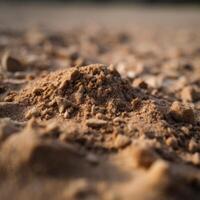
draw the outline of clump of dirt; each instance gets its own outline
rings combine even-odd
[[[25,90],[15,96],[14,95],[14,100],[31,107],[26,114],[27,119],[33,116],[41,117],[43,119],[49,119],[57,115],[61,116],[65,118],[85,119],[101,115],[106,115],[107,117],[118,116],[125,112],[130,112],[132,109],[132,101],[135,96],[133,87],[131,85],[127,80],[122,79],[120,75],[113,67],[109,67],[102,65],[96,64],[87,66],[71,68],[63,71],[52,73],[43,77],[36,81],[30,83]]]

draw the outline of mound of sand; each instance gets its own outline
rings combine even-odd
[[[111,67],[96,64],[87,66],[71,68],[63,71],[52,73],[43,77],[36,81],[31,83],[20,93],[14,97],[16,101],[20,102],[28,106],[32,106],[26,115],[26,119],[34,115],[42,118],[43,119],[49,119],[56,115],[59,115],[65,118],[69,118],[84,119],[96,116],[97,115],[107,115],[107,117],[118,116],[124,112],[129,112],[133,109],[131,103],[134,97],[134,90],[131,85],[127,80],[122,79],[118,72]]]

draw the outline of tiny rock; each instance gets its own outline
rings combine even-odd
[[[70,80],[74,81],[78,79],[79,78],[81,74],[80,73],[76,68],[71,74]]]
[[[173,148],[177,148],[178,147],[178,143],[175,137],[170,137],[168,138],[167,138],[165,142],[166,142],[166,145],[172,147]]]
[[[98,119],[96,119],[90,118],[92,119],[88,119],[86,122],[86,125],[89,127],[95,128],[99,128],[104,126],[107,125],[107,121]]]
[[[148,88],[148,84],[143,80],[140,78],[138,78],[133,81],[133,85],[134,87],[138,87],[143,89],[147,89]]]
[[[124,120],[122,119],[123,118],[117,117],[113,119],[113,122],[116,123],[124,123]]]
[[[142,147],[139,146],[135,147],[131,149],[132,153],[133,162],[133,166],[137,168],[143,168],[147,169],[157,160],[157,156],[152,149],[146,147]]]
[[[5,53],[2,58],[1,62],[2,66],[6,71],[10,72],[14,72],[23,71],[25,70],[25,66],[17,59],[11,56],[7,53]]]
[[[35,88],[33,91],[33,93],[37,95],[41,95],[43,91],[43,89],[41,88]]]
[[[40,116],[38,115],[40,114],[36,107],[34,107],[29,110],[27,112],[25,116],[26,119],[30,119],[32,117]]]
[[[66,110],[66,108],[70,107],[72,104],[71,102],[63,98],[57,97],[56,100],[56,104],[57,102],[59,112],[62,113]]]
[[[194,165],[198,165],[199,167],[200,163],[200,154],[198,152],[194,153],[191,157],[191,161]]]
[[[184,87],[181,92],[181,97],[182,101],[187,102],[194,102],[199,100],[200,98],[200,92],[199,92],[197,87],[191,86],[186,86],[188,87]]]
[[[188,146],[189,151],[194,153],[195,152],[200,150],[200,144],[198,143],[193,139],[191,139]]]
[[[148,175],[152,183],[157,184],[164,184],[164,185],[168,183],[170,175],[170,168],[169,164],[165,161],[161,160],[157,160],[151,167],[148,173]]]
[[[117,148],[121,148],[125,147],[131,143],[131,140],[125,135],[121,135],[119,134],[116,139],[115,142],[115,147]]]
[[[194,112],[192,108],[186,105],[184,105],[177,101],[173,102],[170,108],[170,109],[169,113],[172,118],[176,121],[178,122],[193,123],[195,122],[195,117]]]

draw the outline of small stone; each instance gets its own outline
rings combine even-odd
[[[75,99],[78,104],[81,104],[83,100],[84,96],[84,91],[85,91],[83,86],[81,86],[83,85],[79,86],[79,88],[76,94],[75,95]]]
[[[78,67],[86,65],[86,60],[85,59],[80,57],[80,58],[77,59],[74,64],[75,64],[76,67]]]
[[[148,175],[152,182],[153,183],[164,184],[165,182],[165,185],[168,181],[170,173],[170,167],[168,163],[162,160],[157,160],[151,167],[149,171],[148,170]]]
[[[139,108],[141,104],[141,100],[138,98],[134,98],[136,99],[133,99],[131,103],[133,107],[133,109],[138,109]]]
[[[146,147],[142,147],[138,146],[136,147],[135,147],[131,149],[133,161],[133,166],[137,168],[143,168],[148,169],[154,162],[155,161],[157,160],[157,156],[152,149]]]
[[[186,105],[184,105],[177,101],[173,102],[170,108],[169,115],[170,113],[170,115],[175,121],[180,122],[191,123],[192,125],[195,121],[195,116],[192,108]]]
[[[107,118],[104,114],[100,113],[98,113],[95,115],[97,119],[101,119],[106,120]]]
[[[129,197],[124,199],[134,199],[134,197],[139,200],[145,200],[149,199],[153,200],[158,199],[171,199],[162,197],[165,196],[169,194],[169,188],[170,190],[173,182],[177,186],[179,186],[179,181],[178,183],[176,179],[175,181],[171,175],[171,169],[169,164],[163,160],[158,159],[160,160],[155,161],[154,163],[149,170],[145,173],[138,176],[134,181],[130,188],[131,191]],[[177,191],[177,189],[175,186],[175,191]]]
[[[197,152],[195,153],[191,156],[191,162],[195,165],[200,165],[200,153]]]
[[[119,117],[115,117],[113,120],[114,123],[124,123],[124,120],[123,119]]]
[[[89,118],[86,122],[86,124],[88,127],[95,128],[99,128],[103,127],[107,125],[107,121],[99,119],[92,118],[90,120]]]
[[[70,114],[68,110],[66,110],[64,114],[64,118],[66,119],[70,118]]]
[[[48,106],[52,106],[56,104],[57,103],[55,99],[51,100],[48,104]]]
[[[58,124],[54,121],[50,122],[52,123],[48,123],[44,132],[42,135],[43,136],[48,136],[55,137],[55,138],[59,137],[60,133],[60,130]]]
[[[60,83],[59,88],[58,88],[60,93],[62,94],[64,89],[68,86],[69,82],[69,81],[70,80],[66,79],[64,80]]]
[[[189,135],[190,131],[188,127],[182,126],[181,129],[182,130],[184,134]]]
[[[73,105],[72,104],[69,100],[59,97],[56,97],[56,104],[57,102],[59,112],[62,113],[67,109],[65,108],[68,108]]]
[[[193,153],[200,150],[200,144],[199,144],[193,139],[191,139],[188,146],[189,151]]]
[[[176,138],[172,137],[168,137],[170,138],[167,138],[165,142],[166,142],[166,145],[172,147],[173,148],[177,148],[178,146],[178,144]]]
[[[183,102],[194,102],[199,100],[200,98],[200,92],[199,92],[197,87],[193,86],[186,86],[188,87],[184,87],[181,92],[181,98]]]
[[[80,74],[79,70],[75,69],[71,74],[70,76],[70,80],[74,81],[78,79],[79,78],[81,74]]]
[[[133,86],[136,87],[138,87],[142,89],[147,89],[148,88],[148,84],[143,80],[140,78],[136,78],[133,82]]]
[[[130,138],[125,135],[121,135],[119,134],[116,139],[115,142],[115,147],[118,148],[123,148],[130,144],[131,142]]]
[[[9,55],[9,53],[5,53],[2,58],[1,62],[2,66],[5,70],[9,72],[13,72],[14,74],[14,72],[23,71],[25,70],[25,66],[17,59]]]
[[[43,90],[42,88],[35,88],[33,91],[34,94],[39,96],[40,95],[42,94]]]
[[[30,118],[39,116],[40,114],[36,107],[34,107],[29,110],[28,111],[25,116],[26,119],[30,119]]]
[[[128,71],[127,74],[128,78],[132,79],[135,78],[136,74],[136,72],[134,71]]]

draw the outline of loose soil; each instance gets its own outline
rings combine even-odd
[[[131,199],[135,198],[140,200],[173,199],[200,199],[200,106],[200,77],[199,73],[200,57],[200,36],[197,26],[189,29],[177,30],[137,30],[105,29],[101,27],[73,29],[60,33],[48,31],[35,30],[21,31],[0,31],[0,56],[1,60],[0,77],[0,199],[109,199]]]

